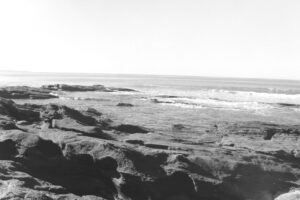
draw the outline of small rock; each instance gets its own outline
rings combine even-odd
[[[132,144],[144,145],[144,142],[141,140],[125,140],[125,142]]]
[[[120,125],[114,128],[117,130],[121,132],[129,133],[133,134],[134,133],[148,133],[150,132],[146,129],[142,127],[128,124],[124,124]]]
[[[133,107],[133,105],[129,103],[118,103],[117,106],[122,107]]]
[[[175,124],[172,126],[172,130],[175,131],[180,131],[186,128],[184,125],[180,124]]]

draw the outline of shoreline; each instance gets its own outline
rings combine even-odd
[[[64,105],[50,104],[46,105],[26,104],[17,104],[7,99],[45,99],[58,98],[50,92],[57,91],[99,91],[103,92],[126,91],[133,91],[127,88],[110,88],[100,85],[96,86],[64,85],[55,84],[39,88],[25,87],[6,87],[0,91],[0,165],[1,171],[0,176],[6,178],[0,181],[0,198],[4,198],[6,193],[11,199],[20,196],[25,198],[72,199],[102,199],[163,200],[168,199],[197,200],[201,199],[210,200],[242,200],[246,199],[261,200],[271,200],[295,187],[300,187],[300,149],[297,145],[300,141],[300,125],[268,124],[257,121],[241,123],[222,123],[213,125],[202,134],[194,138],[178,137],[186,132],[186,127],[181,124],[173,124],[174,135],[166,135],[158,133],[148,128],[130,124],[119,124],[103,116],[100,110],[90,108],[86,110],[77,110]]]

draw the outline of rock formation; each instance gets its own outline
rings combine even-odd
[[[0,88],[0,97],[12,99],[44,99],[57,98],[57,96],[52,94],[51,95],[51,91],[46,89],[29,87],[25,86],[11,86],[13,87],[8,87]]]
[[[52,92],[62,91],[69,92],[85,92],[89,91],[110,92],[137,92],[136,90],[125,88],[110,87],[106,87],[102,85],[95,85],[89,86],[75,85],[59,84],[55,84],[53,85],[45,85],[39,88],[37,87],[19,86],[1,87],[0,90],[0,97],[4,98],[13,99],[45,99],[58,98],[58,95]]]
[[[11,100],[0,98],[0,199],[46,199],[119,200],[187,200],[272,200],[280,195],[300,186],[300,162],[299,157],[300,127],[256,122],[212,124],[212,129],[199,133],[199,137],[174,137],[150,131],[146,128],[128,124],[113,124],[110,120],[104,119],[100,111],[90,108],[84,111],[77,110],[63,105],[52,104],[44,105],[25,104],[21,105],[17,104]],[[178,124],[175,128],[185,128]]]
[[[90,86],[76,85],[58,84],[55,84],[51,85],[45,85],[41,87],[44,89],[52,90],[56,91],[60,90],[61,91],[68,91],[73,92],[78,91],[76,92],[93,91],[112,92],[118,91],[131,92],[135,92],[136,90],[125,88],[107,87],[106,87],[102,85],[94,85]]]

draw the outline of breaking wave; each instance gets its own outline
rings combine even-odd
[[[180,93],[176,92],[172,94],[156,94],[151,97],[151,101],[154,103],[160,103],[166,105],[171,105],[183,107],[198,108],[216,108],[221,109],[244,110],[250,110],[273,109],[290,109],[299,110],[300,106],[300,94],[289,94],[267,93],[248,92],[240,91],[234,91],[218,90],[212,89],[214,90],[205,90],[194,92],[185,91]]]

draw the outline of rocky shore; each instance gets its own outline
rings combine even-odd
[[[78,110],[64,105],[52,104],[43,105],[29,104],[17,104],[12,99],[44,99],[57,98],[54,91],[100,91],[104,92],[125,91],[135,92],[134,90],[123,88],[108,88],[102,85],[88,86],[61,85],[57,84],[39,88],[23,87],[8,87],[0,89],[0,199],[47,199],[119,200],[272,200],[291,189],[300,187],[300,126],[294,125],[268,124],[257,121],[238,123],[225,123],[212,124],[211,128],[202,133],[197,138],[181,137],[160,134],[150,129],[132,124],[119,124],[103,116],[100,110],[90,108],[86,110]],[[177,124],[172,127],[178,131],[185,131],[184,125]]]

